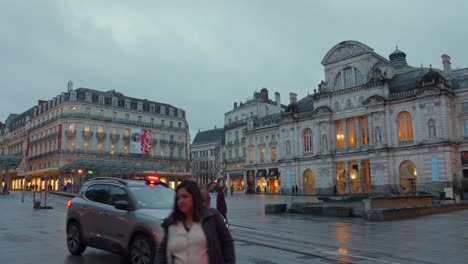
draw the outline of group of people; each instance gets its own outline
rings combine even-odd
[[[217,209],[211,208],[210,200],[210,192],[213,185],[207,187],[205,190],[201,191],[195,181],[191,180],[185,180],[176,187],[176,198],[173,210],[169,217],[164,220],[162,224],[164,235],[159,246],[155,259],[157,264],[174,263],[174,264],[195,263],[205,264],[224,263],[235,263],[235,255],[233,239],[227,225],[227,207],[224,197],[226,187],[219,187],[217,197]]]

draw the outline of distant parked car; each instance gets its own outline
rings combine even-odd
[[[129,180],[107,177],[99,177],[85,183],[76,197],[69,201],[66,226],[67,238],[67,247],[71,254],[76,255],[83,253],[87,246],[97,248],[118,254],[128,258],[130,264],[142,263],[147,264],[153,263],[157,247],[162,235],[161,221],[169,215],[173,208],[175,192],[171,189],[157,183],[154,177],[143,181]]]

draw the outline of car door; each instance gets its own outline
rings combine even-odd
[[[119,186],[110,186],[110,193],[109,214],[105,222],[103,234],[107,239],[111,240],[113,245],[120,245],[120,247],[125,247],[129,237],[131,230],[133,227],[135,222],[134,219],[134,215],[133,211],[122,210],[115,208],[114,204],[118,201],[125,201],[131,203],[128,193],[125,189]]]
[[[82,205],[82,216],[84,228],[86,229],[90,240],[90,244],[100,243],[102,236],[104,224],[103,223],[106,219],[105,209],[109,206],[110,194],[110,186],[106,184],[94,184],[89,186],[85,193],[85,198],[89,201]]]

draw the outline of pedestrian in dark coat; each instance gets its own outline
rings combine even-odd
[[[217,195],[217,201],[216,208],[222,216],[223,216],[227,224],[227,206],[225,200],[224,187],[220,187],[219,191]]]

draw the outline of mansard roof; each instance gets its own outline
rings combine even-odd
[[[452,73],[453,78],[452,81],[452,89],[467,88],[468,88],[468,68],[463,68],[465,69],[461,69],[453,70]]]
[[[279,123],[279,122],[281,118],[281,113],[273,113],[275,114],[268,115],[261,118],[258,118],[254,120],[254,127],[257,128],[261,127],[270,126]]]
[[[224,138],[224,129],[222,128],[218,128],[220,129],[215,129],[198,132],[195,137],[191,145],[204,144],[220,141]]]

